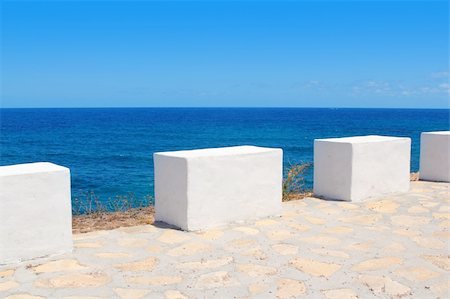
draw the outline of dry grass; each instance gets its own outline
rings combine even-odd
[[[419,172],[412,172],[410,175],[410,181],[418,181],[419,179]]]
[[[286,176],[283,181],[282,192],[283,190],[282,201],[288,201],[302,199],[306,197],[311,196],[312,194],[311,190],[306,190],[304,186],[305,176],[306,170],[312,165],[309,163],[300,163],[296,164],[291,164],[288,169]]]
[[[154,206],[147,206],[149,207],[133,208],[126,211],[110,212],[98,212],[80,215],[74,215],[72,219],[72,227],[73,233],[83,233],[100,230],[109,230],[121,227],[125,227],[149,224],[154,222]]]

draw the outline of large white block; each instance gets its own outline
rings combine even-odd
[[[14,263],[30,259],[72,251],[72,227],[70,177],[70,169],[50,163],[43,162],[0,167],[0,264]]]
[[[420,165],[419,176],[421,180],[437,181],[450,182],[450,131],[441,131],[437,132],[423,132],[421,135],[420,160]]]
[[[314,194],[323,198],[352,201],[360,201],[364,199],[394,192],[405,192],[409,190],[410,180],[410,160],[411,142],[410,138],[404,138],[380,136],[358,136],[358,137],[318,139],[314,143]]]
[[[282,150],[278,149],[249,146],[238,146],[234,147],[154,153],[155,173],[155,198],[156,220],[165,222],[185,230],[201,230],[226,224],[232,222],[241,221],[279,214],[281,210],[282,188]]]

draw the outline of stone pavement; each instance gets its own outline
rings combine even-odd
[[[198,233],[189,233],[151,225],[74,235],[75,248],[73,253],[55,258],[36,260],[13,267],[0,267],[0,297],[13,298],[276,298],[445,298],[449,298],[449,248],[450,184],[440,183],[413,182],[409,194],[400,194],[361,203],[334,202],[310,198],[299,201],[284,203],[282,216]]]

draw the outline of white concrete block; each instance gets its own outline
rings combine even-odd
[[[420,160],[420,165],[419,176],[421,180],[450,182],[450,131],[440,131],[438,132],[423,132],[421,135]]]
[[[330,199],[353,201],[360,201],[364,199],[394,192],[405,192],[409,190],[410,182],[410,162],[411,142],[410,138],[404,138],[380,136],[358,136],[358,137],[319,139],[314,141],[314,195]]]
[[[40,257],[68,252],[72,251],[72,225],[70,179],[70,172],[68,168],[49,163],[43,162],[0,167],[0,264],[9,264]]]
[[[155,173],[155,200],[156,220],[165,222],[185,230],[201,230],[224,225],[231,222],[242,221],[279,214],[281,210],[282,190],[282,150],[278,149],[249,146],[238,146],[234,147],[154,153]]]

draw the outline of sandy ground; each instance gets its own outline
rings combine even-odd
[[[63,256],[32,261],[18,265],[0,267],[0,298],[179,298],[449,298],[450,260],[449,251],[450,183],[412,182],[410,193],[396,194],[360,203],[328,201],[311,198],[283,203],[283,214],[279,217],[267,218],[202,232],[184,232],[168,228],[159,224],[124,227],[107,231],[97,231],[74,235],[74,252]]]

